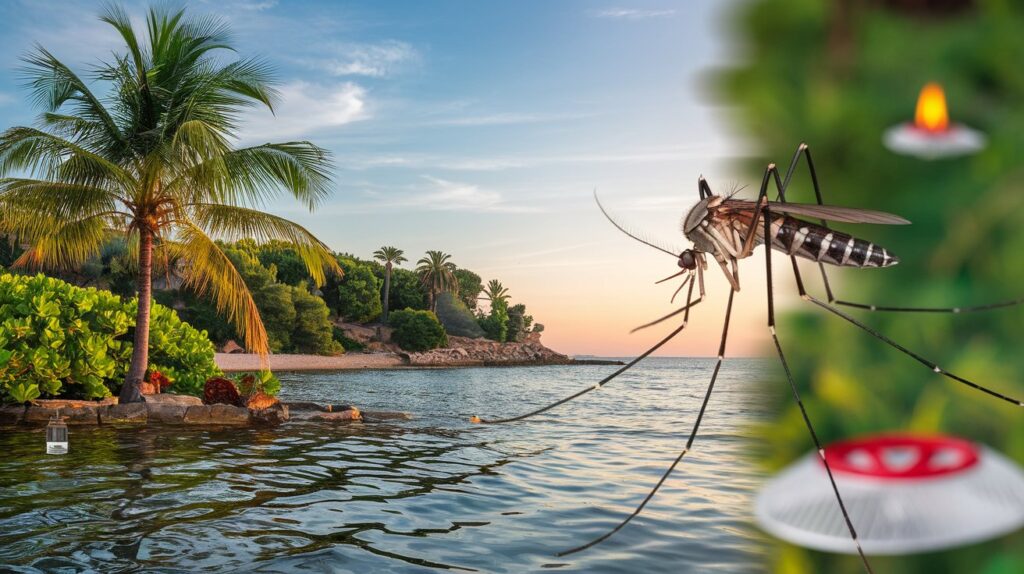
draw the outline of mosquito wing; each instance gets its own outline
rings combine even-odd
[[[769,202],[770,211],[803,216],[838,222],[901,225],[912,223],[899,216],[879,211],[826,205],[774,202]],[[752,200],[724,200],[721,207],[727,210],[746,211],[753,213],[756,205]]]

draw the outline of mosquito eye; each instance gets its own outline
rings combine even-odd
[[[681,253],[679,257],[678,263],[679,267],[692,270],[696,267],[695,259],[691,251],[688,250]]]

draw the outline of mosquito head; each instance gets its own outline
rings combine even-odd
[[[677,264],[681,268],[688,270],[695,270],[697,266],[697,260],[694,250],[688,249],[680,253]]]

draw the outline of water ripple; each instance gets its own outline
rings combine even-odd
[[[603,533],[631,511],[680,450],[700,404],[712,361],[654,359],[606,389],[529,421],[503,426],[468,425],[470,414],[499,416],[523,412],[602,378],[609,366],[285,374],[282,394],[285,399],[356,403],[364,408],[415,412],[416,419],[398,424],[329,425],[289,424],[276,430],[112,427],[71,429],[71,452],[62,458],[45,456],[40,431],[0,432],[0,563],[17,572],[86,571],[232,572],[429,572],[444,569],[486,572],[561,571],[584,572],[758,572],[763,550],[750,524],[750,497],[761,478],[745,460],[749,446],[742,428],[761,416],[755,382],[763,363],[750,360],[726,361],[696,446],[642,516],[609,541],[582,554],[557,559],[553,555]]]

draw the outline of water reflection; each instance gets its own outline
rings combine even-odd
[[[0,433],[0,564],[21,565],[24,571],[67,569],[111,572],[161,568],[228,571],[399,572],[441,569],[517,572],[555,567],[565,571],[608,572],[759,571],[760,550],[749,522],[750,494],[760,478],[743,459],[748,443],[739,435],[758,412],[753,380],[761,363],[746,361],[727,362],[695,451],[640,518],[608,542],[583,554],[557,559],[552,555],[604,532],[632,509],[681,446],[700,400],[710,363],[660,359],[590,399],[532,421],[501,427],[468,426],[468,415],[519,412],[601,377],[607,367],[444,370],[283,376],[285,398],[360,404],[363,408],[408,410],[418,418],[399,424],[330,425],[291,424],[278,429],[72,428],[71,452],[62,458],[43,455],[41,433]]]

